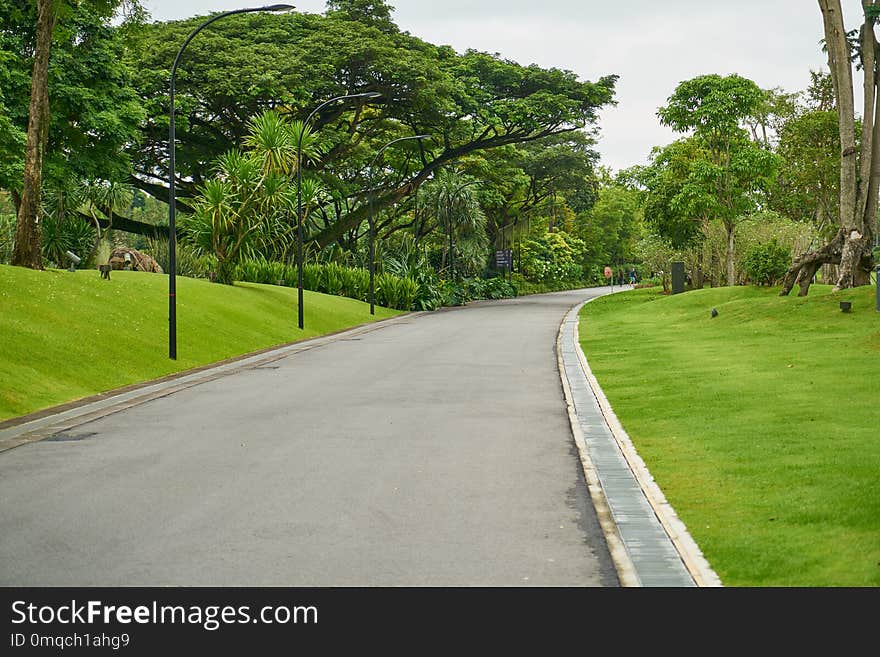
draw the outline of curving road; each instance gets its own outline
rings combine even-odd
[[[568,309],[607,288],[520,298],[408,316],[339,337],[261,365],[242,365],[236,371],[102,417],[50,437],[0,453],[0,586],[616,586],[620,585],[585,485],[567,414],[555,352],[557,332]]]

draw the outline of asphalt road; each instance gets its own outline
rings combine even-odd
[[[403,318],[380,328],[225,376],[84,424],[59,435],[0,453],[0,586],[619,586],[618,579],[589,497],[571,433],[555,353],[557,330],[568,309],[602,290],[585,290],[471,305]]]

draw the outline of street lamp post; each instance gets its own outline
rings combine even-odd
[[[374,243],[373,195],[374,179],[374,168],[377,161],[386,148],[396,143],[407,140],[422,140],[430,137],[430,135],[415,135],[396,139],[389,142],[382,146],[376,154],[370,164],[369,214],[368,224],[369,228],[369,261],[370,283],[370,314],[375,316],[375,281]]]
[[[191,32],[180,48],[173,63],[170,79],[170,115],[169,138],[169,358],[173,360],[177,359],[176,320],[176,197],[175,174],[175,109],[174,105],[176,72],[182,55],[186,47],[199,32],[210,24],[220,19],[231,15],[264,11],[268,12],[285,11],[295,8],[291,5],[281,4],[277,4],[256,8],[247,8],[228,11],[212,17],[201,24]]]
[[[303,259],[303,242],[304,244],[302,201],[301,195],[302,189],[302,178],[301,174],[302,164],[302,143],[306,128],[313,117],[320,109],[334,102],[347,99],[366,98],[377,98],[383,95],[377,92],[367,92],[363,93],[344,95],[332,98],[318,105],[308,116],[302,125],[297,144],[297,259],[298,281],[298,329],[304,329]]]

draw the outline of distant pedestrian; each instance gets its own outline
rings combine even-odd
[[[637,281],[637,275],[635,270],[636,269],[632,268],[629,274],[630,282],[631,285],[635,285]]]

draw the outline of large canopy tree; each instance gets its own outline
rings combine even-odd
[[[874,28],[880,9],[880,0],[862,0],[862,23],[854,47],[844,26],[844,19],[839,0],[818,0],[823,19],[825,41],[837,113],[840,155],[839,178],[839,194],[837,212],[839,227],[834,237],[819,249],[805,253],[795,259],[784,278],[781,295],[788,295],[795,285],[799,285],[799,296],[806,296],[815,274],[823,264],[840,264],[834,290],[869,284],[873,263],[872,249],[878,209],[878,189],[880,185],[880,105],[877,101],[878,80],[877,41]],[[852,68],[854,55],[863,76],[863,88],[861,112],[861,132],[857,142],[857,123]]]
[[[508,145],[523,144],[555,135],[594,129],[599,109],[612,103],[616,76],[610,75],[593,82],[582,82],[570,71],[519,65],[495,55],[474,51],[458,53],[448,46],[434,46],[396,28],[383,1],[371,2],[332,2],[326,15],[294,13],[284,15],[254,14],[231,17],[212,26],[191,43],[178,71],[177,167],[182,203],[204,182],[204,165],[243,140],[248,119],[269,107],[302,120],[325,100],[347,94],[376,90],[383,95],[377,104],[332,103],[314,117],[312,128],[332,144],[314,169],[329,176],[325,184],[336,196],[324,223],[308,237],[320,247],[345,239],[367,218],[368,162],[383,145],[403,135],[430,134],[434,139],[388,149],[383,156],[385,165],[373,189],[375,210],[398,203],[441,168],[468,155]],[[149,25],[128,51],[128,60],[140,73],[138,88],[150,116],[133,156],[135,165],[134,185],[162,199],[167,178],[167,78],[176,48],[201,19]]]

